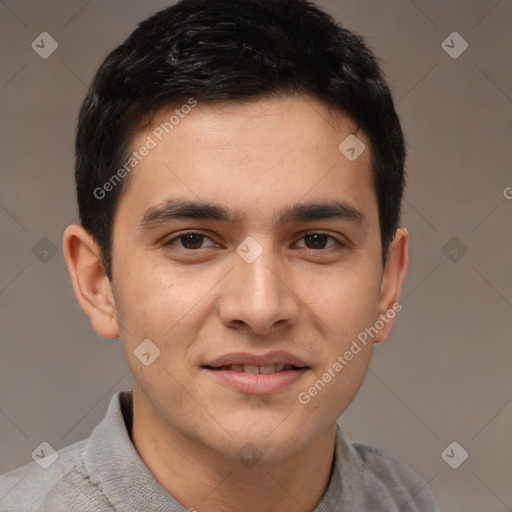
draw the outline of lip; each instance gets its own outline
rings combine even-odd
[[[306,367],[307,365],[304,360],[288,352],[282,351],[273,351],[261,355],[257,355],[245,352],[228,353],[207,362],[203,366],[217,367],[227,366],[233,364],[242,364],[262,366],[280,364],[287,364],[299,367]]]
[[[270,374],[252,374],[231,370],[216,370],[202,367],[213,378],[230,387],[247,394],[258,395],[267,395],[279,392],[289,386],[301,379],[304,374],[310,369],[307,366],[298,370],[287,370]]]
[[[210,361],[201,367],[205,371],[214,379],[229,387],[247,394],[258,395],[269,395],[283,390],[300,380],[310,369],[302,359],[287,352],[272,352],[261,355],[240,352],[227,354]],[[296,366],[297,369],[271,373],[261,373],[255,374],[229,369],[216,369],[224,366],[240,364],[261,366],[281,364]]]

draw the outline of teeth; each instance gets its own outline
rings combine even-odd
[[[245,364],[233,364],[222,367],[225,370],[229,370],[238,372],[242,372],[252,374],[270,374],[294,369],[293,365],[287,364],[264,365],[262,366]]]

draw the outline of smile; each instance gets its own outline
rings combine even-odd
[[[206,367],[218,371],[225,371],[227,370],[237,372],[241,372],[251,374],[269,374],[292,370],[298,370],[301,368],[288,364],[262,365],[262,366],[247,364],[233,364],[215,368],[213,367]]]

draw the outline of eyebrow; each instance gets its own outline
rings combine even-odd
[[[222,221],[231,224],[241,224],[248,216],[242,211],[232,211],[221,204],[208,202],[179,199],[168,199],[146,210],[139,224],[138,231],[141,234],[173,220],[198,219]],[[299,203],[287,206],[275,213],[273,219],[275,224],[283,224],[301,221],[336,219],[352,222],[361,228],[365,228],[369,225],[366,216],[359,210],[348,202],[343,200],[334,200],[329,202],[318,201],[306,203]]]

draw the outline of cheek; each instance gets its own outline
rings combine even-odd
[[[312,384],[315,389],[310,388],[311,392],[319,394],[312,400],[319,409],[330,410],[333,422],[346,409],[353,399],[362,383],[368,367],[373,347],[371,340],[362,342],[357,337],[368,327],[374,324],[378,314],[378,305],[380,286],[378,275],[372,273],[370,267],[359,270],[352,268],[348,271],[334,274],[317,289],[311,303],[323,306],[315,309],[330,329],[329,340],[325,341],[321,367],[315,373]]]
[[[352,345],[345,345],[339,352],[331,354],[326,360],[325,364],[317,370],[299,396],[299,401],[313,413],[309,418],[313,417],[314,412],[318,411],[317,417],[322,418],[322,422],[329,424],[335,422],[351,403],[356,395],[364,379],[372,353],[372,344],[360,344],[352,353],[349,349]],[[351,352],[350,359],[347,358],[347,352]]]
[[[308,305],[329,328],[331,334],[336,340],[336,350],[341,350],[344,344],[348,343],[367,327],[373,324],[377,318],[380,286],[379,277],[374,275],[368,267],[359,271],[353,268],[333,273],[321,280],[316,280],[314,284],[310,283],[303,288],[309,296]]]
[[[121,300],[116,302],[122,316],[126,323],[127,330],[133,335],[159,338],[171,328],[191,305],[194,299],[193,288],[187,287],[188,293],[183,293],[184,289],[183,278],[164,272],[160,265],[148,264],[149,258],[145,257],[128,265],[123,260],[119,266],[122,281],[119,288]]]
[[[212,284],[205,276],[192,280],[190,275],[176,273],[159,265],[146,265],[146,270],[133,264],[131,271],[124,274],[125,278],[119,292],[120,300],[116,302],[118,318],[121,325],[123,345],[128,362],[133,372],[148,383],[168,373],[180,380],[187,365],[187,360],[191,358],[190,350],[201,326],[208,302],[203,298]],[[146,367],[134,356],[134,351],[146,338],[152,341],[160,352],[154,363]]]

